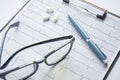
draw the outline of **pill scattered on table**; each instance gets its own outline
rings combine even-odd
[[[53,22],[56,23],[57,23],[59,19],[58,15],[54,15],[53,18]]]
[[[47,15],[43,17],[43,21],[45,22],[50,20],[50,17],[51,16]]]
[[[46,13],[54,13],[54,9],[52,8],[47,8],[46,11]]]
[[[43,21],[45,22],[50,20],[50,19],[55,23],[57,23],[59,18],[58,15],[57,16],[54,12],[54,9],[49,7],[46,9],[46,12],[48,15],[43,17]],[[49,15],[51,14],[52,14],[54,15]]]

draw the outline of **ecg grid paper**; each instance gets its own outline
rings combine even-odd
[[[106,71],[107,70],[97,57],[91,50],[84,40],[82,38],[77,32],[69,21],[67,15],[68,14],[69,14],[77,20],[77,21],[85,30],[100,48],[107,56],[109,61],[109,65],[111,63],[112,59],[116,54],[116,49],[117,51],[119,44],[120,46],[120,20],[108,14],[104,22],[87,13],[82,12],[84,11],[79,11],[73,7],[67,5],[62,2],[62,0],[31,0],[28,4],[17,16],[12,22],[19,21],[20,21],[20,25],[17,30],[14,31],[14,30],[9,33],[6,40],[3,51],[2,62],[4,62],[12,53],[21,48],[25,46],[36,42],[63,36],[69,35],[73,35],[75,38],[75,42],[71,51],[68,57],[63,61],[59,64],[54,67],[48,66],[43,63],[39,65],[39,70],[28,80],[97,80],[101,78],[102,76]],[[35,59],[39,59],[48,52],[47,48],[52,49],[51,45],[57,48],[57,44],[55,44],[49,43],[51,44],[44,47],[41,47],[44,45],[40,45],[41,48],[37,47],[34,47],[27,50],[21,55],[16,56],[15,58],[4,71],[27,63],[27,61]],[[45,12],[48,7],[52,7],[54,10],[54,14],[50,14],[51,18],[52,17],[56,14],[60,17],[57,23],[55,23],[51,20],[47,22],[43,22],[43,16],[47,15],[49,15]],[[76,5],[81,5],[80,1],[76,2],[78,0],[70,0],[74,3],[76,3]],[[102,13],[101,11],[90,9],[95,12]],[[90,8],[89,7],[88,4],[86,7]],[[29,58],[25,57],[29,55]],[[17,76],[16,79],[17,80]]]

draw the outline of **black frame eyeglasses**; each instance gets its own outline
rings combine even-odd
[[[7,67],[7,66],[16,55],[22,51],[32,47],[37,46],[39,45],[53,42],[65,40],[70,40],[68,41],[57,48],[53,50],[46,55],[44,57],[42,60],[34,61],[33,62],[20,67],[17,67],[13,69],[6,71],[2,73],[0,73],[0,78],[4,80],[7,80],[7,77],[9,80],[9,75],[13,74],[13,72],[16,76],[18,74],[22,75],[21,73],[23,70],[23,74],[25,70],[25,72],[29,72],[22,76],[18,76],[20,77],[18,79],[22,80],[26,80],[27,79],[33,75],[35,74],[39,67],[39,64],[43,62],[45,62],[46,65],[50,66],[55,65],[59,63],[63,60],[64,60],[71,50],[74,42],[75,40],[75,38],[71,35],[67,36],[65,36],[52,39],[36,43],[26,46],[22,48],[17,51],[11,56],[10,56],[6,62],[0,67],[0,69],[3,69]],[[62,50],[61,52],[61,48],[62,49],[65,47],[68,46],[67,48],[69,49],[66,50]],[[61,53],[63,54],[58,54],[58,52]],[[14,80],[13,78],[12,80]],[[61,55],[63,56],[60,56]]]

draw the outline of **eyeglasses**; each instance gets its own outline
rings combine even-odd
[[[2,66],[0,69],[3,69],[7,67],[7,66],[16,55],[22,51],[23,51],[29,48],[40,45],[40,44],[44,44],[54,42],[66,40],[70,39],[68,40],[70,41],[68,41],[57,48],[51,51],[46,55],[44,57],[42,60],[35,61],[33,62],[20,67],[17,67],[15,68],[2,73],[0,73],[0,78],[4,80],[18,80],[16,79],[24,80],[30,77],[34,74],[35,74],[38,69],[40,63],[45,62],[46,65],[50,66],[55,65],[59,63],[63,60],[64,60],[71,50],[75,39],[72,35],[70,35],[68,36],[60,37],[44,41],[36,43],[26,46],[22,48],[17,51],[10,57],[9,58]]]

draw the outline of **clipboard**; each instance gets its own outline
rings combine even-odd
[[[62,19],[64,18],[60,18],[60,20],[58,26],[66,27],[62,29],[69,30],[64,32],[66,33],[61,34],[59,33],[61,35],[72,34],[77,38],[75,47],[71,53],[71,54],[76,53],[78,53],[74,58],[72,54],[70,58],[73,58],[68,62],[73,61],[75,61],[74,65],[76,62],[77,64],[81,63],[80,65],[76,65],[78,69],[81,65],[83,68],[86,64],[81,60],[88,60],[84,58],[85,55],[82,53],[77,52],[76,50],[78,45],[77,44],[81,44],[78,46],[82,45],[84,47],[81,47],[82,50],[86,50],[85,48],[89,49],[86,51],[90,51],[90,50],[81,38],[79,38],[79,36],[76,32],[68,22],[67,18],[65,18],[65,20]],[[92,36],[91,34],[95,34],[90,32],[93,30],[87,31],[87,29],[89,29],[88,25],[93,25],[92,23],[88,23],[84,22],[88,17],[89,16],[91,20],[90,22],[95,22],[96,20],[98,21],[97,25],[100,21],[100,23],[108,23],[110,26],[111,24],[109,24],[109,18],[113,18],[113,19],[118,21],[117,23],[119,24],[119,20],[109,14],[106,18],[106,21],[102,21],[97,19],[94,17],[90,15],[85,13],[85,14],[82,12],[77,13],[77,11],[70,7],[63,4],[62,1],[58,0],[52,0],[51,3],[54,3],[55,1],[55,5],[61,6],[60,7],[59,9],[59,7],[55,8],[55,11],[58,15],[60,11],[61,12],[60,16],[65,17],[66,17],[66,14],[64,11],[62,12],[61,8],[63,9],[64,7],[70,11],[70,12],[74,11],[76,12],[72,15],[75,16],[75,14],[85,15],[85,17],[86,19],[82,18],[82,20],[79,20],[80,16],[77,18],[76,16],[75,19],[79,21],[82,26],[86,26],[87,23],[88,26],[86,27],[86,31],[89,33],[95,41],[100,41],[94,38],[94,36],[97,36],[95,35]],[[26,15],[20,13],[24,13],[28,14],[26,9],[24,8],[28,8],[29,13],[32,13],[38,9],[32,10],[34,11],[29,11],[30,9],[34,9],[30,6],[34,3],[39,2],[42,4],[42,3],[46,4],[42,6],[45,6],[48,1],[49,4],[49,0],[44,0],[46,1],[40,0],[36,0],[36,1],[32,3],[32,0],[28,0],[24,6],[17,12],[15,16],[13,16],[13,18],[7,23],[6,24],[2,29],[2,31],[5,27],[6,28],[12,23],[18,20],[19,20],[20,16],[24,16]],[[71,72],[70,74],[68,73],[70,75],[74,74],[72,75],[77,78],[72,78],[72,79],[76,80],[81,79],[85,79],[92,80],[92,79],[94,76],[90,79],[91,74],[89,75],[88,73],[87,76],[84,72],[84,68],[82,72],[85,74],[78,74],[81,72],[74,73],[76,72],[67,71],[67,68],[66,70],[67,72]],[[90,59],[92,61],[88,63],[90,64],[88,65],[92,65],[90,66],[87,65],[86,68],[87,69],[89,70],[89,68],[94,67],[96,64],[98,67],[98,65],[103,67],[103,66],[95,56],[92,52],[88,52],[91,54],[86,54],[88,55],[87,57],[92,56],[90,55],[94,56],[94,57]],[[104,72],[103,73],[103,74],[106,73],[105,77],[106,77],[107,74],[109,74],[109,69],[111,69],[111,67],[117,60],[117,56],[118,58],[119,53],[114,53],[113,57],[114,56],[116,56],[111,58],[113,59],[111,59],[109,64],[107,68],[108,70]],[[58,78],[59,75],[58,74],[55,76],[54,70],[53,73],[46,75],[46,77],[51,76],[55,77],[56,80],[59,79],[63,79],[67,80],[67,79],[71,80],[70,79],[71,77],[69,76],[67,75],[68,76],[64,78],[62,76]],[[49,23],[50,22],[46,23],[42,23],[41,21],[42,27],[43,25],[45,26],[51,24],[53,26],[57,26],[51,22]],[[100,45],[99,45],[101,49],[103,49],[103,51],[107,52],[104,48],[106,46]],[[41,14],[45,14],[45,9],[38,8],[42,10]],[[69,65],[71,67],[66,67],[69,69],[74,68],[73,71],[76,70],[73,66]],[[52,34],[48,36],[54,37],[59,35],[57,34],[53,35],[55,36],[50,36],[53,34],[51,33],[49,34]],[[97,77],[97,79],[102,77],[100,76],[104,76],[100,74],[98,78],[98,74]],[[51,4],[47,5],[51,7],[55,7],[51,5],[53,4]],[[102,26],[98,25],[101,26],[98,28],[95,29],[97,29],[101,30],[100,28]],[[68,29],[67,26],[71,27],[71,29]],[[82,59],[79,61],[78,57]],[[117,28],[114,29],[120,29],[118,26]],[[32,24],[33,23],[29,23],[31,26]],[[34,13],[37,15],[38,15],[38,13]],[[64,20],[66,22],[63,24]],[[91,28],[95,28],[95,27],[89,27]],[[83,57],[79,57],[79,56],[83,56]],[[25,18],[20,19],[22,20]],[[50,28],[51,30],[51,27],[47,27]],[[116,39],[116,36],[112,36],[115,37]],[[87,8],[89,6],[88,4]],[[59,12],[56,11],[59,10]],[[71,13],[70,13],[71,15],[73,14]],[[113,28],[115,27],[113,26],[112,26]],[[100,44],[100,43],[101,42],[97,43]],[[109,56],[108,53],[107,56]],[[63,69],[63,68],[65,67],[60,68]],[[96,70],[96,69],[97,68],[93,69]],[[33,6],[36,7],[35,5]],[[59,1],[59,5],[58,3]],[[35,18],[37,18],[36,16]],[[28,21],[27,23],[28,25]],[[62,25],[60,25],[61,23]],[[26,29],[25,31],[27,31]],[[119,35],[118,33],[117,35]],[[79,42],[80,39],[80,43]],[[97,63],[96,61],[97,59]],[[94,63],[95,65],[93,65]],[[70,77],[70,78],[68,78],[68,77]],[[64,25],[66,26],[63,26]],[[105,78],[104,79],[105,80]]]
[[[120,50],[118,50],[117,55],[116,54],[115,58],[110,66],[103,79],[104,80],[108,80],[109,76],[112,72],[113,68],[115,71],[114,66],[118,65],[116,64],[118,59],[119,59],[120,55]],[[117,77],[116,79],[118,79]],[[114,76],[114,78],[115,78],[115,77]]]

